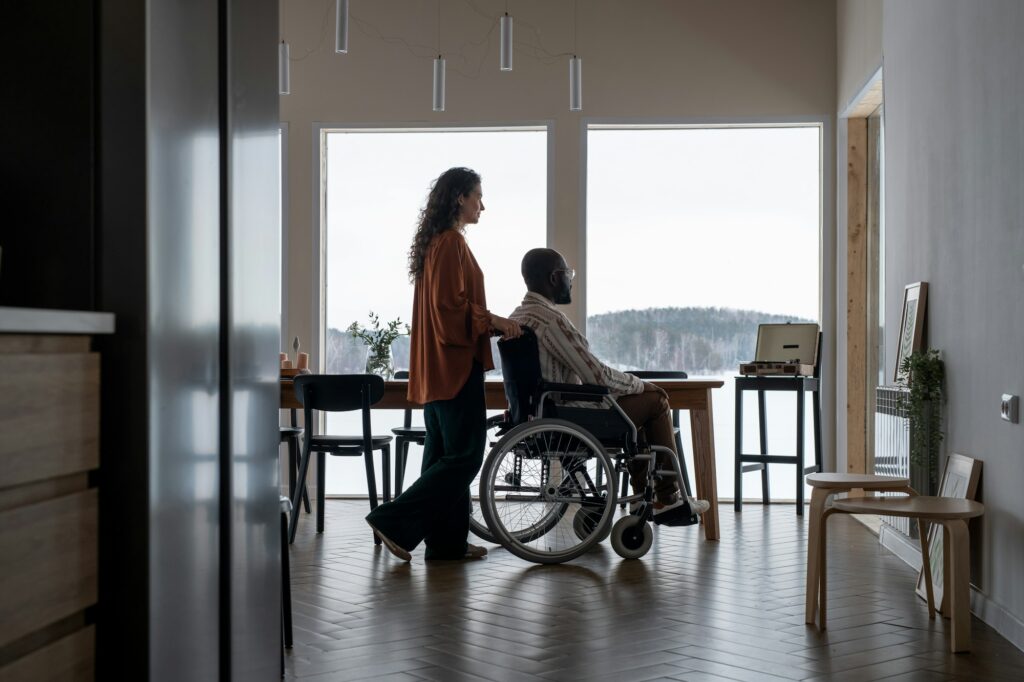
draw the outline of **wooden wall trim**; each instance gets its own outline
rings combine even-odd
[[[868,126],[865,118],[848,119],[847,180],[847,396],[846,402],[847,420],[847,473],[867,473],[867,416],[866,412],[867,348],[868,335],[867,322],[867,265],[867,185],[868,173],[867,162]]]

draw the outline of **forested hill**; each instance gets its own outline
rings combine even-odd
[[[693,375],[735,371],[740,363],[754,359],[758,323],[814,322],[796,317],[752,311],[723,308],[689,308],[657,308],[619,311],[588,317],[587,333],[592,349],[597,356],[622,369],[682,369]]]

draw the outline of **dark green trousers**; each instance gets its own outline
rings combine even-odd
[[[421,477],[393,501],[379,506],[366,517],[371,524],[390,539],[407,550],[413,550],[422,540],[426,545],[425,559],[461,559],[466,552],[471,504],[469,487],[481,467],[486,440],[486,415],[482,366],[476,361],[466,383],[454,398],[426,403],[424,410],[426,433]]]

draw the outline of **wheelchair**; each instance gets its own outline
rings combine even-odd
[[[610,536],[613,549],[623,558],[636,559],[646,555],[652,544],[654,482],[662,478],[682,479],[681,464],[671,449],[639,444],[637,429],[604,386],[548,383],[542,380],[536,335],[526,327],[521,337],[498,342],[509,409],[501,420],[490,424],[497,427],[496,438],[481,468],[478,506],[487,530],[474,520],[474,533],[497,543],[524,560],[542,564],[562,563],[580,556]],[[647,484],[643,492],[622,496],[617,488],[620,475],[632,462],[647,462]],[[672,454],[673,471],[656,470],[655,457],[658,450]],[[637,510],[615,521],[617,504],[640,503]]]

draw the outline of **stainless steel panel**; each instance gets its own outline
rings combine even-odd
[[[220,179],[218,99],[218,3],[213,0],[149,0],[147,23],[147,149],[146,172],[147,218],[147,352],[149,443],[149,680],[214,680],[219,676],[219,473],[218,469],[220,312]]]
[[[278,347],[280,339],[280,178],[277,70],[278,4],[272,0],[228,0],[227,42],[228,188],[228,299],[229,387],[231,398],[230,572],[231,678],[240,681],[279,679],[280,615],[280,558],[278,436]]]

